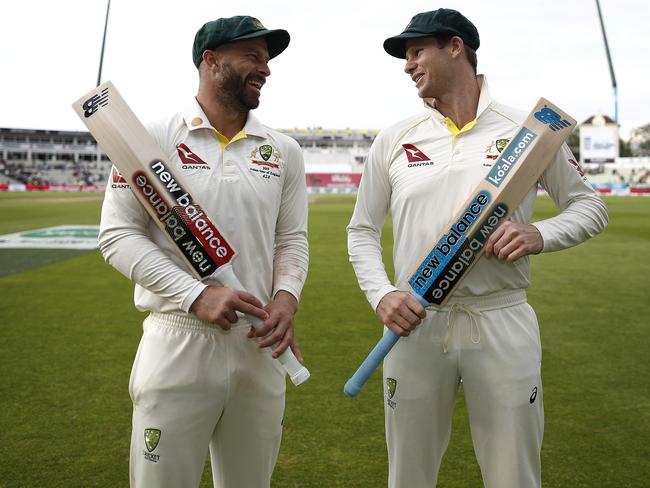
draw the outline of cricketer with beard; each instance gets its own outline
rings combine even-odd
[[[166,154],[174,173],[180,174],[206,214],[216,221],[240,256],[232,265],[246,291],[203,283],[194,277],[163,232],[153,222],[127,186],[108,186],[102,212],[99,241],[103,256],[114,267],[135,282],[135,307],[148,313],[130,377],[129,392],[134,405],[130,463],[130,486],[195,487],[200,483],[206,456],[209,450],[215,487],[268,487],[279,451],[285,404],[285,371],[263,348],[272,346],[274,358],[290,347],[298,359],[302,359],[294,334],[294,317],[306,277],[308,262],[307,229],[307,200],[303,158],[299,145],[292,139],[261,124],[250,112],[259,106],[261,91],[271,73],[268,62],[287,48],[290,38],[285,30],[268,30],[254,17],[240,16],[209,21],[197,32],[193,47],[193,61],[199,73],[199,92],[182,111],[147,128]],[[254,330],[243,313],[262,319],[263,326]]]

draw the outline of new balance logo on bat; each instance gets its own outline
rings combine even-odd
[[[559,114],[553,110],[547,107],[543,107],[539,112],[534,113],[535,118],[543,123],[549,125],[552,131],[557,131],[570,126],[571,124],[567,120],[563,120]]]
[[[424,297],[441,272],[452,261],[457,259],[460,249],[468,238],[468,234],[477,219],[482,218],[484,210],[488,207],[492,200],[490,193],[486,191],[480,191],[453,225],[448,233],[443,235],[434,248],[420,266],[414,275],[410,278],[409,283],[415,292]]]
[[[176,184],[162,162],[154,160],[150,165],[160,183],[166,184],[165,188],[167,192],[175,201],[171,206],[159,193],[158,184],[142,171],[135,171],[132,176],[132,182],[134,186],[144,198],[144,204],[148,205],[155,213],[156,218],[163,224],[164,228],[199,276],[204,277],[210,276],[218,267],[228,263],[235,253],[213,224],[204,213],[201,207],[193,201],[191,197],[180,185]]]
[[[100,94],[96,94],[84,102],[82,107],[84,111],[84,115],[86,119],[91,116],[101,107],[108,105],[108,86],[102,90]]]
[[[460,245],[441,263],[445,267],[439,267],[432,272],[430,277],[422,287],[416,288],[419,276],[417,272],[409,281],[414,290],[426,301],[435,305],[440,305],[450,293],[480,255],[489,236],[504,219],[508,213],[508,207],[502,203],[497,203],[492,211],[479,223],[479,227],[474,233],[459,241]]]

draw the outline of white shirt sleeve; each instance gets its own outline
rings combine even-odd
[[[544,242],[543,252],[550,252],[565,249],[576,245],[598,234],[608,225],[608,215],[606,207],[602,200],[595,192],[585,177],[580,174],[577,167],[570,163],[569,160],[575,161],[575,158],[565,143],[556,157],[543,174],[540,182],[560,210],[560,214],[551,218],[533,223],[540,232]]]
[[[130,190],[124,188],[114,189],[108,181],[102,210],[99,237],[99,248],[105,260],[125,276],[151,292],[178,305],[181,310],[187,311],[206,286],[192,275],[189,270],[181,267],[168,256],[152,238],[152,233],[158,233],[164,238],[142,206]]]
[[[353,214],[350,223],[347,228],[348,236],[348,248],[349,258],[354,270],[361,289],[365,294],[371,306],[375,311],[381,299],[388,293],[398,289],[392,284],[386,272],[382,257],[382,250],[380,241],[382,229],[390,207],[391,191],[388,170],[388,142],[380,134],[375,140],[369,152],[369,156],[364,168]]]
[[[304,162],[302,152],[298,144],[291,141],[287,153],[287,171],[282,191],[279,213],[276,225],[273,267],[273,297],[280,290],[289,291],[298,301],[307,276],[308,264],[308,251],[307,228],[308,208]]]

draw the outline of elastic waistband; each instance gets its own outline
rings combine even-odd
[[[444,307],[439,308],[434,306],[427,307],[427,310],[442,311],[450,311],[454,304],[461,304],[470,306],[479,311],[486,311],[518,305],[527,301],[526,291],[522,290],[508,290],[502,292],[486,295],[478,296],[456,297],[452,296]]]
[[[218,326],[201,320],[192,315],[181,315],[172,313],[152,312],[147,317],[144,322],[145,325],[149,324],[181,329],[192,330],[213,333],[228,333]],[[232,325],[231,329],[250,327],[250,323],[246,320],[241,318],[236,324]]]

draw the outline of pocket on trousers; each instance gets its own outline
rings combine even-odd
[[[530,339],[536,346],[540,362],[541,364],[542,356],[541,338],[540,333],[539,326],[536,314],[534,310],[530,304],[526,302],[523,306],[525,309],[525,313],[527,314],[528,320],[523,321],[526,331],[530,338]]]
[[[140,359],[144,338],[144,334],[139,343],[134,360],[132,366],[129,381],[128,391],[132,402],[134,405],[136,402],[136,397],[137,395],[135,389],[135,380],[138,373],[139,357]]]
[[[154,325],[150,325],[144,330],[132,369],[129,391],[133,404],[145,408],[155,406],[161,393],[173,385],[183,385],[178,379],[178,375],[187,374],[188,370],[173,365],[174,358],[182,355],[182,339],[177,340],[177,334],[169,334]],[[168,374],[171,369],[172,373]]]

